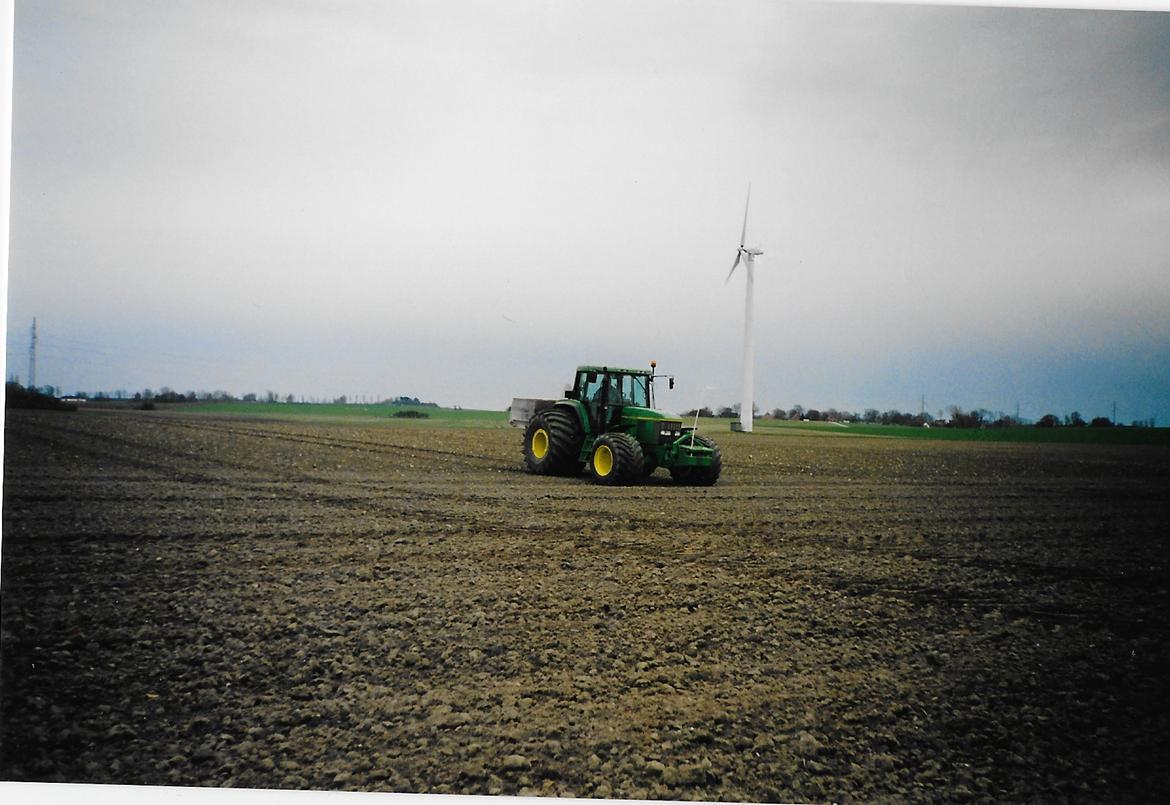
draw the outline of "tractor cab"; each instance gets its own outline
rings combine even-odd
[[[566,393],[566,397],[580,401],[587,412],[592,432],[599,433],[611,430],[619,425],[624,410],[631,407],[646,409],[652,409],[652,374],[648,371],[585,366],[578,369],[573,389]]]

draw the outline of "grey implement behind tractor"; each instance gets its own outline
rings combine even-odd
[[[610,485],[637,483],[660,467],[667,468],[676,482],[695,485],[713,485],[721,473],[721,451],[710,438],[698,435],[680,420],[653,409],[653,385],[655,362],[648,371],[600,366],[578,366],[573,387],[559,400],[515,398],[510,409],[510,424],[524,426],[523,453],[526,471],[543,475],[576,476],[586,467],[595,482]]]

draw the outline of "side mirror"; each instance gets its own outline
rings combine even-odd
[[[673,390],[674,386],[674,378],[672,377],[668,379],[668,388]]]

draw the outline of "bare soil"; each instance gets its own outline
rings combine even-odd
[[[1170,451],[1164,448],[924,442],[851,437],[715,434],[724,452],[724,476],[714,488],[675,487],[662,470],[639,487],[614,489],[523,474],[519,431],[291,423],[129,412],[9,412],[5,436],[0,682],[0,780],[721,800],[1151,801],[1170,791],[1167,523],[1170,519]]]

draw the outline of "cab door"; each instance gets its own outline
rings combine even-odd
[[[576,387],[579,394],[578,398],[585,406],[594,433],[599,433],[605,429],[601,427],[602,417],[602,406],[606,376],[602,373],[594,371],[581,371],[578,376]]]

